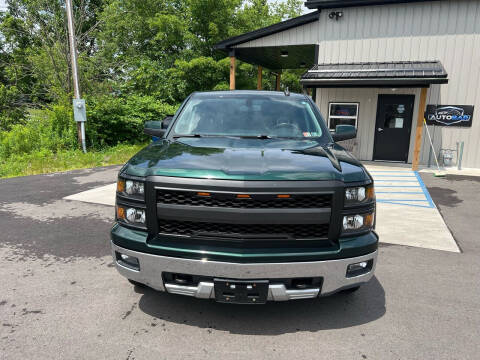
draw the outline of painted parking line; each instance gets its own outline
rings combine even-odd
[[[415,175],[380,175],[374,174],[375,179],[376,178],[380,177],[403,178],[415,178]]]
[[[414,201],[428,201],[423,193],[417,194],[394,193],[384,194],[378,194],[377,192],[377,201],[378,199],[385,200],[406,201],[416,200]]]
[[[418,192],[412,191],[377,191],[374,193],[379,194],[424,194],[423,191]]]
[[[425,185],[418,172],[416,171],[415,170],[415,174],[420,185],[424,193],[424,194],[428,201],[430,206],[434,208],[436,208],[436,207]]]
[[[418,183],[418,179],[417,181],[415,178],[416,177],[410,177],[413,178],[416,180],[403,180],[387,179],[375,179],[375,176],[374,178],[375,182],[383,182],[400,183]]]
[[[422,188],[420,186],[410,185],[411,186],[407,185],[404,186],[400,185],[375,185],[375,188],[420,188],[418,189]]]
[[[372,170],[372,175],[376,184],[376,188],[381,188],[382,191],[377,192],[377,202],[405,206],[431,208],[434,208],[435,206],[418,172],[412,171],[404,171],[400,173],[408,173],[408,175],[395,175],[399,172],[391,172],[388,174],[378,174]],[[418,191],[400,191],[406,188],[410,190],[416,189]]]
[[[411,170],[401,170],[399,171],[369,171],[369,173],[374,174],[387,174],[385,175],[392,174],[409,174],[414,172]]]
[[[415,203],[413,202],[409,202],[409,200],[387,200],[377,199],[377,203],[382,203],[399,205],[409,207],[415,207],[430,208],[434,208],[427,202],[429,201],[424,200]]]

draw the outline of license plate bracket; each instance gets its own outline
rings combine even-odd
[[[267,301],[269,285],[269,280],[240,280],[218,279],[214,279],[214,286],[215,298],[217,302],[245,304],[262,304]]]

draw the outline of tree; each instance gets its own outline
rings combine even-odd
[[[87,100],[96,106],[96,99],[103,99],[107,96],[122,98],[126,104],[129,97],[143,97],[174,105],[179,103],[192,91],[228,88],[228,61],[225,54],[214,50],[213,45],[223,39],[263,27],[299,14],[301,1],[289,0],[275,4],[265,0],[73,0],[79,64],[80,84],[83,93],[89,95]],[[7,0],[9,10],[0,17],[0,130],[9,128],[10,124],[26,121],[27,109],[63,104],[70,107],[72,86],[64,0]],[[237,72],[237,88],[256,88],[256,67],[239,61]],[[266,70],[265,82],[267,89],[274,77]],[[283,75],[293,89],[296,78]]]

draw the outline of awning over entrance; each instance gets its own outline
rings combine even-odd
[[[405,61],[403,62],[380,62],[358,63],[332,64],[321,64],[315,65],[302,76],[301,83],[306,87],[427,87],[431,84],[443,84],[448,82],[448,75],[440,61]]]
[[[318,10],[301,16],[284,21],[253,31],[221,41],[214,46],[215,49],[229,53],[229,55],[248,63],[259,65],[272,70],[310,68],[316,61],[315,55],[318,45],[301,43],[302,44],[288,44],[273,46],[248,46],[246,43],[298,27],[317,21],[318,21],[320,14]]]
[[[260,65],[266,68],[274,70],[279,69],[289,69],[310,68],[315,62],[315,45],[292,45],[288,46],[257,47],[239,48],[235,48],[234,51],[236,58],[245,62],[252,64]]]

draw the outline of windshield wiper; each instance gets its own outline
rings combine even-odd
[[[239,136],[231,135],[229,136],[232,136],[244,139],[272,139],[272,137],[268,135],[263,134],[261,135],[243,135]]]
[[[182,134],[184,135],[177,134],[179,135],[174,135],[173,138],[176,139],[180,138],[185,137],[201,138],[203,136],[199,134]]]
[[[177,134],[172,136],[174,137],[172,138],[176,139],[184,137],[189,138],[193,138],[216,137],[236,138],[247,139],[260,139],[264,140],[269,139],[293,139],[297,140],[302,139],[307,139],[309,138],[293,137],[286,137],[272,136],[264,134],[256,135],[231,135],[227,134],[221,135],[199,134]]]

